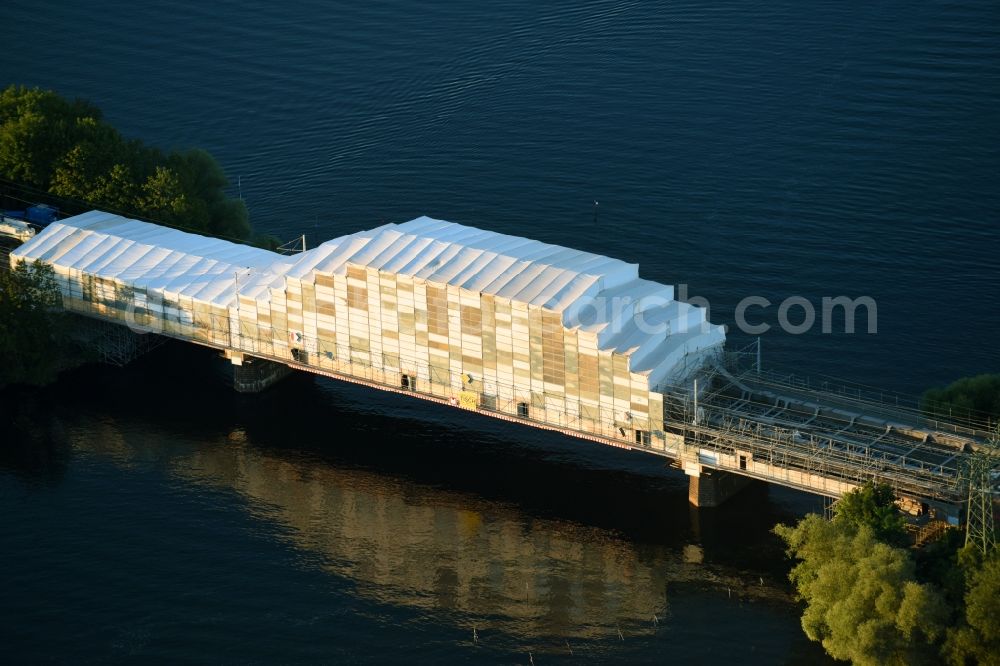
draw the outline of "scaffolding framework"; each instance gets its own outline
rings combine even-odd
[[[146,354],[164,344],[168,338],[150,333],[135,331],[126,326],[116,322],[83,316],[76,316],[73,336],[85,350],[94,354],[99,362],[121,367]]]

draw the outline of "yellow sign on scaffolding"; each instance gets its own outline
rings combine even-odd
[[[478,393],[471,391],[461,391],[459,394],[459,406],[466,409],[474,410],[478,409]]]

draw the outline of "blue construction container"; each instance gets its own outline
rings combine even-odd
[[[58,209],[46,204],[37,204],[29,207],[25,210],[10,210],[2,211],[3,215],[9,218],[14,218],[29,222],[34,226],[42,229],[57,219]]]
[[[56,220],[58,209],[45,204],[37,204],[27,208],[25,212],[27,221],[39,227],[44,227]]]

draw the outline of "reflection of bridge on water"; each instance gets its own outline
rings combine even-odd
[[[822,390],[760,372],[759,352],[750,366],[741,365],[747,354],[724,352],[725,328],[707,322],[705,310],[675,300],[672,287],[639,278],[637,266],[606,257],[426,218],[351,234],[290,257],[95,211],[53,224],[11,254],[11,261],[43,262],[53,266],[66,310],[104,321],[103,338],[119,333],[121,360],[142,349],[132,328],[219,349],[232,361],[238,390],[259,391],[295,369],[467,409],[484,415],[606,444],[668,457],[690,476],[690,501],[699,506],[716,506],[754,478],[836,498],[872,478],[890,483],[913,510],[933,506],[954,516],[965,497],[959,473],[984,434],[971,425],[928,421],[916,410],[867,400],[863,394]]]
[[[653,614],[668,627],[673,603],[686,587],[712,589],[719,599],[790,604],[785,584],[763,583],[723,566],[704,563],[701,545],[672,546],[635,543],[606,530],[557,519],[533,517],[509,506],[360,469],[336,466],[293,452],[276,452],[255,444],[253,434],[237,428],[224,437],[191,443],[176,434],[152,432],[140,422],[131,423],[104,416],[83,428],[69,427],[73,449],[127,466],[154,460],[183,481],[234,491],[249,500],[248,510],[265,522],[276,525],[295,547],[320,557],[325,569],[354,583],[356,594],[387,604],[454,616],[478,625],[480,632],[550,640],[557,646],[565,639],[605,639],[616,636],[616,625],[629,635],[654,633]]]

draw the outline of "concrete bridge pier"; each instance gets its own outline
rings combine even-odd
[[[745,488],[753,483],[754,479],[742,475],[705,468],[699,465],[685,466],[685,471],[689,477],[689,501],[692,506],[702,508],[710,508],[719,506]]]
[[[293,369],[284,364],[258,358],[246,356],[241,352],[227,350],[226,355],[231,361],[233,365],[233,388],[240,393],[259,393],[274,385],[292,373]]]

